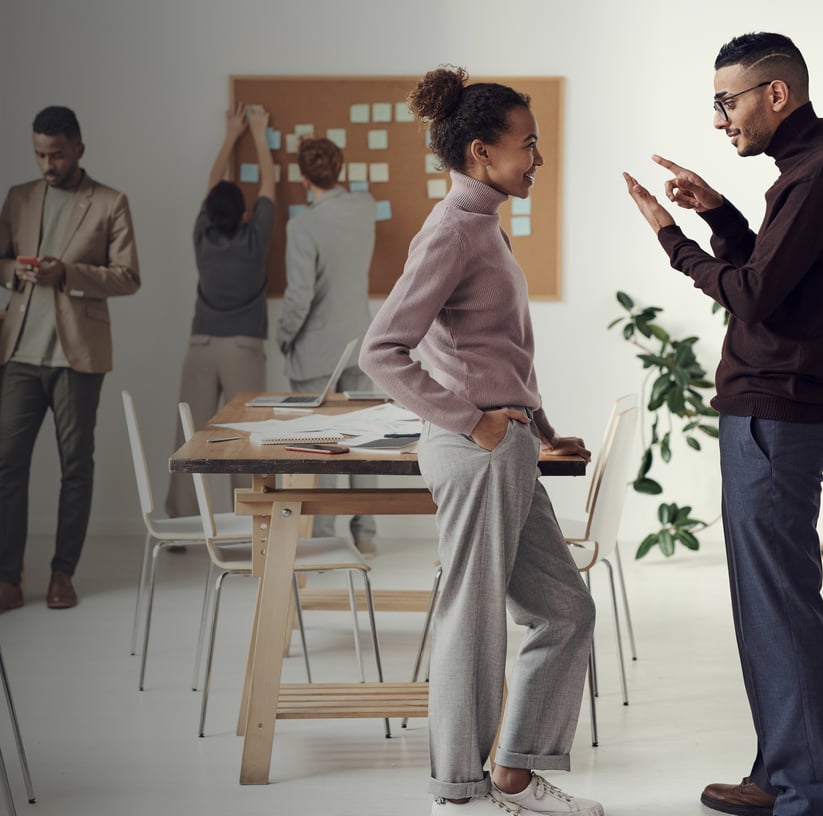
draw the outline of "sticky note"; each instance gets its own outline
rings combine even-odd
[[[366,163],[358,162],[350,162],[348,165],[348,176],[350,181],[366,181],[368,177],[368,169]]]
[[[370,163],[369,168],[369,180],[372,182],[389,182],[389,163]]]
[[[447,193],[447,184],[445,179],[431,179],[427,181],[427,196],[431,199],[441,199],[445,197]]]
[[[277,130],[267,127],[265,133],[267,145],[272,150],[279,150],[281,146],[281,132]]]
[[[350,106],[350,121],[353,123],[368,123],[370,120],[370,107],[368,103],[362,104],[354,104]]]
[[[395,121],[400,122],[413,122],[415,118],[413,113],[409,108],[407,102],[404,101],[395,103]]]
[[[368,148],[372,150],[381,149],[386,149],[388,146],[388,132],[385,130],[370,130],[368,133]]]
[[[289,205],[289,218],[293,218],[301,212],[307,209],[307,205]]]
[[[326,132],[326,137],[341,149],[346,148],[346,133],[345,129],[339,128],[329,128]]]
[[[259,181],[259,168],[258,164],[244,163],[240,165],[240,181],[243,182],[252,182],[251,183]]]
[[[531,219],[527,216],[516,216],[511,218],[511,233],[513,237],[522,237],[531,235]]]
[[[369,187],[368,182],[364,181],[351,181],[350,179],[349,188],[351,192],[368,192]]]
[[[286,151],[289,153],[297,153],[298,148],[299,138],[295,133],[290,133],[286,135]]]
[[[511,199],[511,211],[513,216],[526,215],[531,215],[531,199],[527,197],[528,198],[523,199],[515,197]]]
[[[425,171],[427,174],[431,174],[443,172],[439,158],[431,153],[425,154]]]
[[[391,209],[391,204],[389,200],[376,201],[376,220],[381,221],[390,220],[392,216]]]
[[[310,136],[314,134],[314,124],[296,124],[294,128],[294,132],[296,136]]]
[[[338,176],[338,182],[344,182],[346,179],[346,165],[344,162],[341,166],[341,168],[340,172]]]
[[[390,103],[373,103],[372,108],[372,122],[391,122],[392,118],[392,107]]]
[[[298,183],[302,181],[302,175],[298,164],[292,162],[288,164],[288,173],[287,177],[289,182],[298,182]]]

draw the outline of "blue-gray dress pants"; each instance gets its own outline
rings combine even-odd
[[[577,724],[595,617],[593,601],[570,555],[547,494],[537,479],[538,439],[534,427],[511,420],[506,436],[492,453],[480,448],[469,438],[424,422],[418,453],[420,469],[436,503],[440,558],[443,569],[440,597],[433,620],[429,702],[429,725],[431,764],[430,792],[451,799],[482,795],[492,787],[484,766],[492,747],[501,710],[507,647],[506,607],[516,622],[527,629],[513,673],[495,762],[514,768],[568,770],[571,744]]]
[[[758,741],[757,755],[750,775],[759,788],[778,795],[774,813],[780,816],[820,816],[823,812],[823,600],[821,596],[821,558],[817,524],[823,463],[823,426],[722,415],[720,421],[720,447],[723,484],[723,514],[734,621],[745,684]]]

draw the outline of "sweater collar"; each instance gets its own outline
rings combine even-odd
[[[316,207],[322,205],[325,201],[333,199],[342,195],[347,191],[339,185],[324,192],[323,195],[312,202],[312,207]]]
[[[467,211],[491,215],[496,214],[499,207],[509,196],[482,182],[462,173],[450,170],[451,186],[447,197],[449,202],[462,209]]]
[[[806,149],[813,134],[818,131],[820,121],[816,116],[811,101],[792,112],[778,127],[765,153],[775,159],[776,164],[780,168],[782,162],[791,159],[793,155]]]

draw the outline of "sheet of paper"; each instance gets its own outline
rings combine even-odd
[[[326,137],[341,149],[346,148],[346,130],[342,128],[329,128],[326,132]]]
[[[372,182],[389,182],[389,163],[371,163],[369,166],[369,180]]]
[[[404,101],[395,103],[395,122],[415,122],[415,116],[409,108],[407,102]]]
[[[390,220],[392,217],[391,202],[387,200],[376,201],[376,220],[381,221]]]
[[[289,153],[297,153],[298,148],[299,138],[295,133],[290,133],[286,135],[286,151]]]
[[[273,150],[279,150],[281,146],[282,135],[280,131],[267,127],[265,133],[268,147]]]
[[[447,183],[445,179],[431,179],[427,181],[427,196],[431,199],[441,199],[445,197],[447,193]]]
[[[350,106],[350,121],[353,123],[368,123],[370,120],[370,106],[367,102],[362,104],[354,104]]]
[[[443,172],[443,168],[442,168],[438,157],[431,153],[427,153],[425,156],[425,172],[428,174],[438,174]]]
[[[369,188],[368,182],[364,181],[353,181],[352,182],[350,178],[349,188],[351,192],[368,192]]]
[[[513,216],[526,215],[531,215],[531,198],[527,198],[523,199],[515,197],[511,199],[511,211]]]
[[[302,175],[298,164],[294,162],[290,162],[288,165],[288,171],[287,180],[290,182],[294,182],[298,183],[302,181]]]
[[[368,167],[366,163],[360,162],[348,162],[348,177],[350,182],[367,181],[368,177]]]
[[[372,122],[392,122],[392,105],[389,103],[372,103]]]
[[[309,123],[302,124],[296,124],[294,128],[294,133],[297,137],[304,136],[313,136],[315,131],[314,125]]]
[[[511,218],[511,233],[513,237],[523,237],[531,235],[531,220],[529,216],[516,216]]]
[[[388,148],[388,132],[385,130],[370,130],[368,133],[368,148],[371,150],[379,150]]]
[[[247,163],[242,163],[240,169],[240,182],[259,182],[259,167],[257,164]]]

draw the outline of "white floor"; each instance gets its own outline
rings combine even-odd
[[[0,746],[11,776],[18,813],[48,816],[132,816],[152,814],[183,816],[255,816],[259,814],[354,816],[425,816],[429,811],[426,721],[415,719],[405,731],[393,720],[394,737],[387,741],[377,720],[278,721],[269,786],[239,786],[240,739],[234,733],[253,597],[250,579],[227,582],[206,738],[195,735],[200,696],[191,690],[192,663],[206,559],[200,550],[162,558],[145,692],[137,691],[139,657],[129,656],[129,634],[142,541],[90,539],[76,581],[82,604],[72,611],[47,611],[44,601],[50,543],[40,538],[28,545],[25,608],[0,615],[0,638],[38,801],[28,805],[7,715],[0,697]],[[599,613],[597,636],[601,696],[598,701],[600,746],[591,747],[589,708],[585,698],[572,756],[572,773],[552,775],[552,780],[573,793],[602,800],[609,816],[683,816],[708,813],[697,800],[702,787],[710,781],[738,781],[748,770],[754,747],[730,623],[724,560],[718,546],[666,560],[655,556],[633,563],[631,547],[624,547],[624,560],[637,638],[638,661],[627,661],[630,706],[622,706],[604,566],[592,576]],[[315,681],[357,680],[348,619],[343,613],[306,613]],[[383,541],[373,565],[373,586],[429,588],[435,551],[433,542]],[[422,614],[382,613],[378,617],[387,680],[404,680],[410,675]],[[296,645],[284,668],[285,680],[303,682],[303,660]]]

